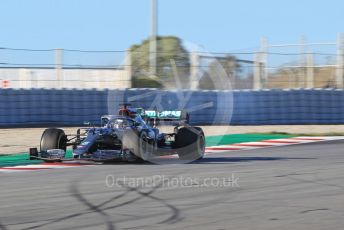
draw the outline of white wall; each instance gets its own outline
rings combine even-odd
[[[52,68],[0,68],[0,88],[4,87],[3,86],[2,82],[8,80],[8,88],[82,88],[80,89],[95,88],[102,89],[107,88],[112,89],[131,88],[131,77],[130,70],[126,69],[62,69],[60,70]]]

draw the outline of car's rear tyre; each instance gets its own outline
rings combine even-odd
[[[61,149],[65,151],[66,151],[67,142],[67,138],[63,130],[62,129],[52,128],[48,128],[43,132],[40,143],[40,150],[42,151],[46,151],[50,149]]]
[[[199,127],[184,127],[179,129],[175,137],[175,148],[177,149],[178,155],[181,160],[185,160],[192,161],[201,159],[204,157],[205,149],[205,138],[203,130]]]
[[[138,144],[139,150],[139,155],[142,160],[147,161],[148,161],[153,157],[154,153],[154,141],[150,139],[147,132],[146,131],[142,131],[140,134],[139,139],[139,146]]]

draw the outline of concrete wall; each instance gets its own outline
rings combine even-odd
[[[81,69],[83,68],[75,69],[65,69],[43,68],[0,68],[0,81],[7,81],[8,83],[7,88],[28,88],[26,89],[35,88],[80,88],[89,89],[94,88],[103,89],[107,88],[111,89],[126,88],[131,88],[131,75],[130,70],[126,69]]]
[[[254,91],[250,90],[236,91],[169,91],[146,89],[101,90],[59,89],[6,89],[0,91],[0,126],[51,125],[80,125],[85,121],[90,121],[97,124],[101,115],[106,114],[114,114],[118,108],[118,104],[129,101],[134,107],[152,108],[157,107],[164,110],[183,108],[183,101],[186,101],[185,108],[190,111],[192,124],[221,124],[244,125],[291,124],[344,124],[344,90],[326,89],[270,90],[264,90]]]

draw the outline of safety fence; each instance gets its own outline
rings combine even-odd
[[[299,124],[344,124],[344,89],[302,89],[280,90],[240,90],[228,91],[212,90],[194,91],[190,90],[174,91],[147,89],[102,90],[90,89],[85,90],[77,89],[1,89],[0,94],[0,127],[50,126],[80,126],[87,120],[95,125],[99,124],[100,116],[106,114],[116,114],[119,104],[124,102],[131,103],[133,107],[141,107],[147,109],[169,110],[178,109],[184,109],[190,113],[191,124],[256,125]]]
[[[265,38],[261,39],[260,49],[250,48],[237,50],[233,52],[209,52],[200,47],[184,42],[185,47],[178,49],[162,49],[165,43],[161,43],[161,49],[154,53],[157,58],[155,65],[152,65],[149,49],[115,50],[87,50],[65,49],[36,49],[0,47],[0,88],[29,88],[73,88],[88,89],[95,88],[99,89],[150,88],[174,89],[174,88],[210,90],[217,89],[221,90],[264,89],[330,88],[344,89],[344,34],[338,34],[337,41],[310,42],[303,36],[297,41],[285,43],[275,43]],[[182,81],[180,85],[178,81]]]

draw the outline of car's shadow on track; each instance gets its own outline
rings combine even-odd
[[[194,161],[184,161],[177,159],[155,159],[154,161],[148,162],[149,161],[143,162],[134,162],[130,163],[121,161],[108,162],[104,162],[101,164],[106,165],[150,165],[173,164],[231,164],[243,162],[266,161],[275,161],[298,160],[313,160],[318,158],[293,157],[262,157],[258,156],[248,157],[223,157],[219,156],[221,157],[206,157],[202,159]]]
[[[125,164],[134,165],[150,165],[171,164],[231,164],[243,162],[265,161],[276,161],[297,160],[313,160],[318,158],[291,157],[266,157],[254,156],[252,157],[206,157],[202,159],[194,161],[182,161],[178,159],[155,159],[154,161],[150,162],[135,162],[131,163],[125,162],[108,162],[102,164],[121,165]]]
[[[188,163],[191,164],[215,164],[234,163],[243,162],[262,161],[272,161],[291,160],[304,160],[317,159],[315,158],[307,158],[297,157],[293,158],[285,157],[205,157],[203,159]]]

